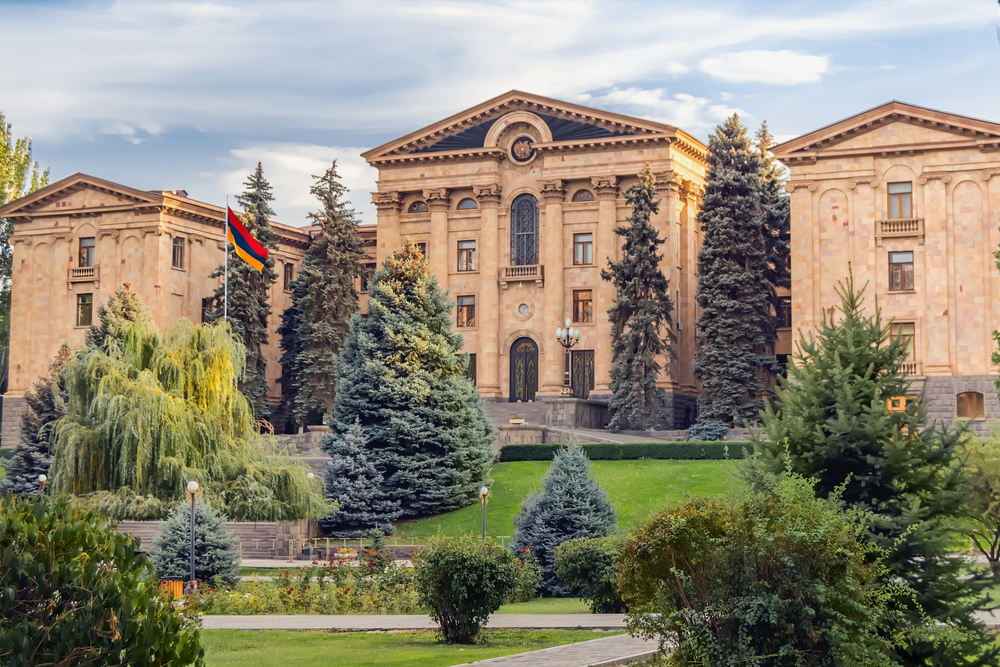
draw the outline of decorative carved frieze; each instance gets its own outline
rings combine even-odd
[[[372,201],[375,205],[379,214],[396,214],[400,213],[403,202],[401,194],[397,191],[390,191],[388,192],[380,192],[372,193]]]
[[[801,181],[790,181],[786,183],[784,187],[787,192],[792,193],[798,188],[807,188],[810,192],[814,192],[817,188],[817,183],[812,180],[803,180]],[[852,187],[849,182],[849,187]]]
[[[565,181],[561,179],[556,179],[548,181],[543,181],[541,193],[543,200],[547,203],[562,203],[565,199],[566,188],[565,187]]]
[[[447,211],[450,205],[450,191],[446,188],[439,188],[441,189],[424,190],[423,195],[428,207],[432,211]]]
[[[502,195],[501,186],[495,182],[487,185],[477,186],[473,186],[473,192],[480,206],[498,206]]]
[[[604,176],[595,176],[591,178],[592,184],[598,200],[609,200],[617,199],[619,190],[618,177],[614,175],[608,175]]]

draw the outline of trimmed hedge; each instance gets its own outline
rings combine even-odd
[[[0,447],[0,459],[12,459],[14,450],[13,448],[5,447]]]
[[[581,445],[590,460],[630,460],[647,459],[670,460],[707,460],[742,459],[744,448],[752,452],[752,443],[745,441],[730,441],[702,442],[683,441],[677,442],[619,443],[585,443]],[[528,444],[506,445],[500,449],[499,462],[530,461],[551,461],[556,451],[566,445],[559,443],[544,443],[542,444]]]

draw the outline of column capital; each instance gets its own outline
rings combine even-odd
[[[665,193],[669,192],[675,195],[679,194],[683,187],[683,180],[678,177],[672,170],[666,170],[653,173],[655,180],[655,187],[657,191]]]
[[[378,192],[372,193],[372,201],[376,206],[378,212],[381,213],[397,214],[401,211],[403,200],[400,192],[396,191],[391,191],[387,192]]]
[[[619,190],[618,177],[614,175],[607,175],[603,176],[595,176],[590,179],[597,195],[597,200],[612,200],[617,199]]]
[[[565,199],[565,181],[561,179],[553,179],[555,180],[543,181],[541,193],[543,200],[547,203],[562,203]]]
[[[450,203],[450,190],[446,188],[439,188],[441,189],[423,190],[423,196],[428,206],[431,211],[436,211],[448,210]]]
[[[481,207],[498,207],[502,194],[500,183],[492,183],[481,186],[473,186],[474,195]]]

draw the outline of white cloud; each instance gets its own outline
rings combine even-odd
[[[829,57],[804,54],[786,50],[780,51],[753,50],[724,54],[720,56],[701,60],[700,67],[703,72],[717,79],[739,83],[755,82],[776,85],[797,85],[821,81],[822,75],[830,71]]]
[[[636,86],[624,89],[614,88],[602,96],[594,96],[588,101],[597,107],[604,106],[625,107],[629,113],[648,119],[670,124],[697,135],[707,134],[718,123],[734,113],[746,115],[743,110],[722,104],[714,103],[708,98],[695,96],[684,93],[669,94],[665,89],[643,89]]]
[[[359,214],[360,222],[367,224],[376,222],[376,211],[371,201],[371,192],[375,191],[376,172],[360,156],[363,148],[286,143],[275,143],[245,147],[230,151],[230,155],[239,161],[239,167],[216,175],[217,187],[222,193],[230,194],[230,205],[235,205],[234,195],[242,192],[245,179],[255,169],[258,162],[262,163],[265,177],[271,184],[275,198],[273,204],[278,222],[298,227],[308,225],[306,214],[317,209],[317,200],[308,192],[313,183],[312,175],[322,175],[335,158],[342,183],[350,190],[347,197]]]

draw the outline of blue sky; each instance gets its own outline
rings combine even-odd
[[[143,189],[186,189],[193,198],[219,203],[238,191],[245,175],[259,159],[275,188],[277,220],[300,227],[312,206],[309,177],[337,158],[354,203],[366,222],[375,222],[370,197],[376,174],[357,154],[513,88],[674,124],[705,140],[716,123],[737,109],[748,126],[766,119],[776,136],[789,138],[893,99],[1000,122],[998,11],[996,0],[952,0],[715,2],[546,0],[505,2],[388,0],[365,2],[287,0],[280,2],[190,2],[182,0],[0,2],[0,107],[18,135],[33,136],[36,158],[52,167],[53,179],[81,171]]]

